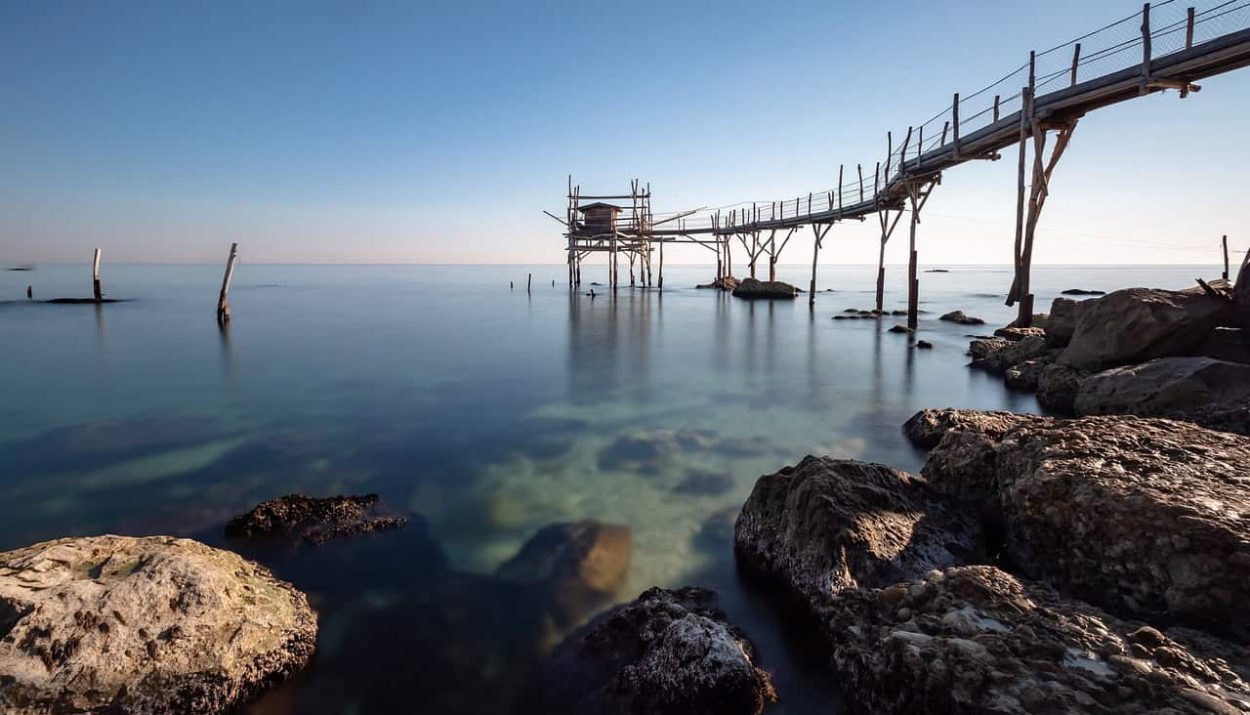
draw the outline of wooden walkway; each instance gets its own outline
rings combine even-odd
[[[590,232],[576,222],[580,191],[570,184],[570,208],[566,219],[571,285],[579,282],[580,260],[594,250],[611,252],[614,277],[617,252],[630,255],[631,273],[635,256],[644,262],[643,283],[650,286],[650,254],[658,248],[661,254],[665,243],[695,243],[717,252],[717,278],[732,274],[732,239],[737,239],[746,251],[752,278],[759,258],[767,256],[772,278],[778,256],[796,230],[809,225],[815,238],[809,301],[815,300],[815,267],[822,241],[836,222],[877,216],[881,231],[876,308],[883,307],[884,249],[903,213],[910,211],[909,327],[915,330],[918,298],[916,231],[920,212],[943,173],[969,161],[998,160],[1007,148],[1018,147],[1017,222],[1015,241],[1015,278],[1006,302],[1020,305],[1017,324],[1028,325],[1033,311],[1029,277],[1035,229],[1047,196],[1050,179],[1080,119],[1089,112],[1157,92],[1175,90],[1182,98],[1199,91],[1201,80],[1250,65],[1250,0],[1214,1],[1201,9],[1166,0],[1074,40],[1041,53],[1031,52],[1027,64],[963,100],[956,93],[950,106],[921,125],[910,127],[897,144],[892,133],[887,133],[887,159],[873,166],[865,179],[863,164],[855,166],[853,175],[840,166],[837,188],[777,202],[750,202],[729,210],[680,212],[655,220],[650,211],[650,188],[645,191],[645,211],[639,212],[641,185],[636,181],[630,194],[614,198],[633,199],[633,210],[609,232]],[[1000,92],[1015,86],[1021,89],[1004,99]],[[1048,137],[1056,139],[1047,156]],[[1032,145],[1031,171],[1027,158]]]

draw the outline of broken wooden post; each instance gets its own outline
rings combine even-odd
[[[238,246],[237,242],[231,244],[218,302],[216,315],[219,324],[223,324],[231,320],[231,311],[228,299],[228,293],[231,285],[233,273],[236,265],[238,252],[237,253]]]
[[[93,292],[95,301],[100,302],[103,296],[100,275],[101,249],[97,247],[94,251],[93,266]]]

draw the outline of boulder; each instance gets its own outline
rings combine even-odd
[[[1046,367],[1054,362],[1054,358],[1048,355],[1043,357],[1030,360],[1009,367],[1004,374],[1004,381],[1009,388],[1028,392],[1037,392],[1041,373]]]
[[[1191,354],[1197,357],[1206,357],[1243,364],[1250,365],[1250,330],[1227,327],[1216,327]]]
[[[1202,357],[1170,357],[1152,360],[1142,364],[1109,369],[1092,375],[1081,382],[1075,401],[1075,410],[1079,415],[1128,414],[1186,419],[1190,413],[1217,414],[1250,406],[1250,366]]]
[[[168,537],[133,538],[112,535],[51,541],[0,554],[0,710],[11,715],[81,712],[165,714],[220,713],[230,711],[304,666],[314,652],[317,622],[304,595],[259,566],[233,554],[191,540]]]
[[[975,340],[971,342],[969,351],[973,358],[972,365],[994,374],[1003,374],[1009,368],[1029,360],[1043,357],[1047,354],[1048,348],[1045,339],[1039,336],[1031,335],[1014,342],[998,338],[987,340]]]
[[[930,449],[936,446],[949,430],[970,427],[977,431],[1001,435],[1011,428],[1019,424],[1027,416],[1005,411],[990,411],[951,409],[923,409],[907,420],[903,426],[903,431],[908,440],[915,446],[922,449]]]
[[[743,632],[727,622],[725,615],[715,608],[715,593],[701,588],[662,589],[652,588],[630,603],[615,607],[568,636],[543,664],[534,711],[588,714],[609,713],[625,715],[756,715],[778,698],[768,673],[757,666],[756,651]]]
[[[942,315],[939,320],[965,325],[981,325],[985,323],[983,319],[965,314],[962,310],[955,310]]]
[[[843,589],[874,587],[917,576],[931,569],[977,561],[984,558],[983,536],[976,520],[936,493],[922,479],[879,464],[808,456],[797,465],[759,478],[735,525],[735,550],[740,564],[757,574],[778,582],[813,613],[819,613],[829,595]]]
[[[1066,347],[1075,333],[1077,324],[1086,307],[1089,305],[1089,301],[1080,301],[1064,298],[1057,298],[1052,302],[1045,336],[1050,347]]]
[[[752,278],[746,278],[738,282],[732,293],[734,297],[746,299],[793,299],[799,291],[797,287],[781,281],[762,281]]]
[[[1056,361],[1042,367],[1038,374],[1036,391],[1039,404],[1046,409],[1068,413],[1072,412],[1081,381],[1086,377],[1087,373],[1064,363]]]
[[[496,569],[495,575],[498,580],[518,587],[518,599],[544,612],[558,629],[571,627],[611,600],[624,583],[631,557],[631,533],[628,526],[585,520],[577,522],[552,524],[541,529],[523,545],[519,552]]]
[[[1046,330],[1036,326],[1023,328],[1012,326],[1007,326],[994,331],[993,336],[1002,338],[1011,342],[1017,342],[1026,337],[1035,336],[1044,338],[1046,335]]]
[[[1201,293],[1140,288],[1131,288],[1114,292],[1089,302],[1083,310],[1071,340],[1061,357],[1062,361],[1077,368],[1092,371],[1149,360],[1153,358],[1188,354],[1201,344],[1208,334],[1228,316],[1230,306],[1227,301]]]
[[[225,531],[227,537],[245,539],[288,539],[317,544],[336,538],[398,528],[407,524],[407,517],[385,514],[377,494],[315,498],[297,494],[291,494],[263,502],[248,512],[234,517],[227,523]]]
[[[1184,422],[1123,416],[1056,420],[1031,417],[1002,433],[977,432],[973,427],[953,430],[930,452],[923,474],[934,488],[991,506],[995,522],[1003,524],[1003,557],[1024,574],[1116,612],[1155,622],[1177,622],[1208,629],[1241,642],[1250,641],[1250,613],[1240,606],[1250,599],[1250,519],[1250,483],[1245,466],[1250,463],[1250,438],[1209,430]]]
[[[1245,649],[1181,630],[1164,632],[1137,622],[1120,620],[1086,604],[1063,597],[1044,585],[1023,581],[991,566],[968,566],[931,572],[923,579],[879,589],[844,591],[834,596],[828,624],[835,638],[832,662],[851,713],[973,713],[1003,715],[1042,713],[1154,713],[1182,714],[1241,713],[1250,710],[1250,690],[1236,664],[1245,664]]]

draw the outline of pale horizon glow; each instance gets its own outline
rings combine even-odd
[[[1061,0],[1045,5],[960,0],[950,3],[788,3],[771,7],[648,3],[629,6],[369,3],[361,5],[220,3],[194,7],[137,4],[11,3],[0,9],[0,157],[0,268],[27,263],[85,263],[98,245],[109,263],[220,263],[235,240],[246,262],[265,264],[563,265],[562,227],[540,212],[562,213],[568,173],[589,193],[621,193],[635,176],[651,184],[656,212],[794,197],[834,185],[839,163],[870,165],[885,153],[885,133],[932,114],[956,92],[977,89],[1020,63],[1030,49],[1049,47],[1141,9],[1140,3]],[[1237,264],[1250,245],[1239,148],[1250,138],[1250,69],[1204,80],[1202,91],[1181,101],[1173,91],[1100,110],[1084,117],[1057,169],[1039,229],[1034,265],[1216,265],[1225,233]],[[917,244],[922,265],[1009,265],[1014,234],[1015,150],[999,161],[970,163],[947,172],[922,215]],[[819,258],[823,265],[875,265],[878,227],[871,221],[835,225]],[[701,247],[666,248],[666,265],[707,265],[712,255]],[[797,266],[811,259],[811,233],[805,227],[790,243],[780,263]],[[905,262],[907,237],[902,225],[887,248],[887,265]],[[935,43],[932,29],[960,27]]]

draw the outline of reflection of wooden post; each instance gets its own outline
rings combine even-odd
[[[101,249],[97,248],[94,250],[93,267],[93,290],[94,298],[97,302],[102,300],[102,291],[100,275]]]
[[[221,288],[217,308],[217,318],[218,322],[223,324],[229,321],[231,317],[230,306],[228,300],[228,294],[232,280],[233,273],[236,265],[238,253],[238,243],[232,243],[229,254]]]

